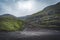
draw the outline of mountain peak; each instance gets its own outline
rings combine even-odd
[[[5,18],[5,16],[16,17],[14,15],[8,14],[4,14],[0,16],[4,16]]]
[[[13,16],[10,14],[3,14],[3,16]]]
[[[59,2],[55,5],[60,5],[60,2]]]

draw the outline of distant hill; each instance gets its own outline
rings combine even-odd
[[[49,6],[43,9],[43,10],[31,15],[30,17],[26,19],[26,22],[24,26],[29,30],[29,29],[32,30],[40,30],[40,28],[60,28],[60,2],[54,5]]]
[[[31,16],[29,15],[26,16],[18,17],[18,19],[24,20],[24,21]]]
[[[23,21],[12,15],[8,14],[3,14],[5,15],[0,15],[0,31],[13,31],[22,30],[22,27],[24,23]]]

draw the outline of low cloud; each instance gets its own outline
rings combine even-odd
[[[23,16],[32,14],[40,10],[41,10],[47,6],[50,5],[54,4],[60,1],[60,0],[56,1],[58,0],[49,0],[51,1],[47,0],[0,0],[0,15],[3,14],[8,14],[6,13],[14,15],[18,17],[19,16]],[[21,8],[20,10],[17,6],[18,1],[19,2],[23,3],[21,2],[25,2],[26,1],[30,1],[34,3],[33,6],[34,7],[30,10],[24,10]],[[23,4],[22,3],[22,5],[23,5]]]

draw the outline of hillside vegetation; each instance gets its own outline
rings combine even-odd
[[[5,15],[0,15],[0,31],[17,31],[22,30],[22,27],[24,23],[22,20],[18,19],[14,16],[9,14],[3,14]]]

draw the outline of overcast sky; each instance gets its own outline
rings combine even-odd
[[[17,16],[17,17],[22,16],[30,15],[36,12],[40,11],[46,7],[50,5],[55,4],[58,2],[60,2],[60,0],[0,0],[0,15],[3,14],[11,14]]]

